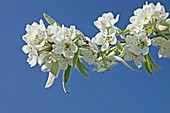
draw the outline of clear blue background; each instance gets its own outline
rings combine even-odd
[[[64,24],[67,26],[74,24],[78,26],[76,27],[89,37],[93,37],[98,31],[93,25],[93,21],[97,19],[102,13],[110,11],[115,14],[120,14],[120,20],[116,25],[123,29],[129,22],[129,17],[133,14],[133,10],[142,6],[146,0],[70,0],[0,0],[0,53],[1,51],[0,58],[0,113],[170,113],[170,59],[157,59],[157,50],[151,47],[151,51],[153,58],[161,68],[161,71],[154,70],[153,76],[149,76],[143,67],[137,72],[133,72],[121,64],[116,67],[110,72],[102,74],[94,72],[88,72],[90,78],[86,78],[80,75],[78,71],[74,69],[72,72],[71,79],[67,85],[72,94],[68,95],[64,94],[61,83],[61,76],[56,81],[54,85],[49,89],[45,89],[44,87],[47,77],[47,73],[41,72],[39,65],[31,69],[26,62],[27,56],[21,51],[21,47],[25,44],[21,37],[25,32],[25,26],[28,22],[30,24],[34,21],[38,22],[40,18],[43,18],[43,12],[47,13],[56,19],[60,24]],[[166,11],[170,12],[170,0],[160,0],[165,7]],[[135,65],[131,63],[134,68],[136,69]],[[155,3],[158,1],[151,1]]]

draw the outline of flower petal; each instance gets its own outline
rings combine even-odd
[[[65,47],[61,46],[56,45],[54,49],[54,53],[57,54],[63,54],[64,52],[64,48]]]
[[[109,47],[109,43],[104,43],[101,47],[101,51],[103,52],[104,51]]]
[[[22,48],[23,52],[27,54],[31,51],[31,47],[28,45],[24,45]]]
[[[76,53],[78,49],[77,45],[74,43],[72,43],[71,46],[71,51],[74,53]]]
[[[72,51],[67,50],[63,53],[64,57],[65,57],[69,59],[74,57],[74,53],[70,52]]]

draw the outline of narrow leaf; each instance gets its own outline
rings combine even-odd
[[[153,67],[154,68],[158,70],[160,70],[160,67],[155,64],[150,55],[151,54],[147,54],[148,59]]]
[[[119,29],[118,31],[118,35],[124,35],[130,33],[130,30],[128,29],[123,30],[123,31]]]
[[[82,68],[82,64],[78,58],[77,65],[77,67],[82,75],[86,77],[88,77],[88,76],[83,67]]]
[[[52,25],[52,24],[56,23],[58,27],[59,26],[60,26],[55,20],[45,13],[44,14],[43,13],[44,17],[48,23]]]
[[[59,66],[58,62],[53,62],[50,68],[50,72],[55,76],[57,77],[58,75],[59,70]]]
[[[116,59],[117,60],[121,62],[123,63],[121,64],[123,64],[129,68],[130,69],[134,71],[135,71],[127,62],[120,57],[118,56],[114,56]]]
[[[48,78],[46,83],[45,88],[48,88],[52,86],[56,77],[51,73],[49,72]]]
[[[64,76],[63,74],[64,78],[64,82],[67,83],[69,79],[70,75],[71,67],[69,64],[67,68],[64,72]]]
[[[146,62],[145,60],[144,65],[149,74],[152,74],[153,72],[152,66],[147,56],[145,54],[145,58]]]
[[[89,71],[89,70],[78,58],[78,61],[83,69],[87,71]]]
[[[62,83],[63,89],[66,94],[70,94],[70,93],[66,88],[66,86],[65,77],[63,73],[62,79]]]
[[[78,59],[79,51],[77,51],[74,56],[73,61],[73,66],[75,67],[76,64]]]

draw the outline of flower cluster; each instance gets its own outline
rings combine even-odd
[[[70,28],[64,27],[64,25],[61,27],[59,26],[55,23],[51,25],[50,25],[46,28],[42,20],[40,20],[39,24],[34,22],[32,25],[27,25],[26,28],[26,35],[23,36],[23,40],[28,44],[26,45],[24,45],[22,49],[24,52],[28,54],[28,58],[27,61],[30,65],[30,67],[32,67],[36,65],[38,63],[41,67],[42,65],[41,70],[44,72],[49,72],[49,77],[47,83],[45,87],[47,88],[51,86],[55,78],[57,78],[60,69],[61,70],[65,70],[69,67],[67,66],[73,66],[73,59],[75,55],[75,54],[78,50],[78,47],[76,43],[77,39],[78,32],[75,28],[75,26],[70,26]]]
[[[147,71],[152,75],[153,68],[158,69],[160,68],[155,64],[150,55],[150,46],[155,46],[159,49],[158,54],[159,58],[170,58],[170,19],[167,19],[169,14],[165,10],[165,8],[158,2],[155,6],[152,2],[148,4],[146,1],[146,4],[134,11],[134,16],[130,17],[130,23],[125,30],[122,30],[116,26],[115,26],[119,19],[119,14],[115,17],[111,12],[105,13],[94,22],[94,25],[100,30],[94,37],[90,38],[84,36],[82,32],[76,29],[77,28],[73,25],[68,28],[63,25],[60,26],[56,21],[46,14],[44,14],[46,21],[50,24],[46,27],[43,22],[43,20],[40,20],[39,23],[34,22],[32,25],[27,25],[25,31],[26,29],[26,34],[22,37],[26,44],[21,48],[28,56],[27,62],[29,63],[30,67],[32,67],[39,63],[43,72],[48,72],[49,74],[48,79],[46,83],[45,88],[51,87],[55,80],[58,76],[61,70],[63,73],[63,80],[62,82],[65,93],[69,93],[66,89],[66,83],[68,82],[71,70],[74,67],[78,69],[83,76],[88,77],[87,71],[88,71],[87,67],[84,64],[84,62],[94,67],[94,71],[100,72],[104,72],[110,70],[114,67],[120,62],[132,70],[135,70],[125,61],[134,61],[134,62],[138,68],[142,67],[143,63]]]
[[[168,53],[168,48],[167,43],[169,43],[169,30],[170,20],[168,19],[167,18],[169,14],[165,12],[165,8],[158,2],[155,6],[153,3],[149,3],[149,5],[146,1],[146,3],[142,8],[138,8],[138,9],[134,11],[134,16],[130,17],[130,22],[132,23],[128,25],[127,28],[130,32],[130,34],[126,36],[125,41],[126,41],[126,45],[125,47],[126,53],[124,57],[125,60],[129,61],[133,60],[139,69],[142,65],[142,62],[146,62],[146,60],[144,57],[149,54],[149,46],[153,45],[156,46],[160,47],[160,49],[158,53],[160,59],[162,57],[166,58],[169,57],[170,59],[170,55],[166,53]]]
[[[136,32],[138,32],[143,29],[147,30],[148,29],[154,31],[154,32],[157,31],[158,28],[164,28],[162,27],[161,27],[160,23],[161,21],[166,19],[168,17],[169,13],[167,13],[166,14],[165,9],[159,2],[155,5],[152,3],[148,4],[148,2],[146,2],[146,4],[142,7],[144,8],[138,8],[138,9],[134,11],[134,17],[133,15],[130,19],[131,24],[128,25],[127,28],[128,29],[131,31]]]

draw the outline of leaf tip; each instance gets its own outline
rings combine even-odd
[[[47,14],[44,12],[43,15],[45,18]]]

